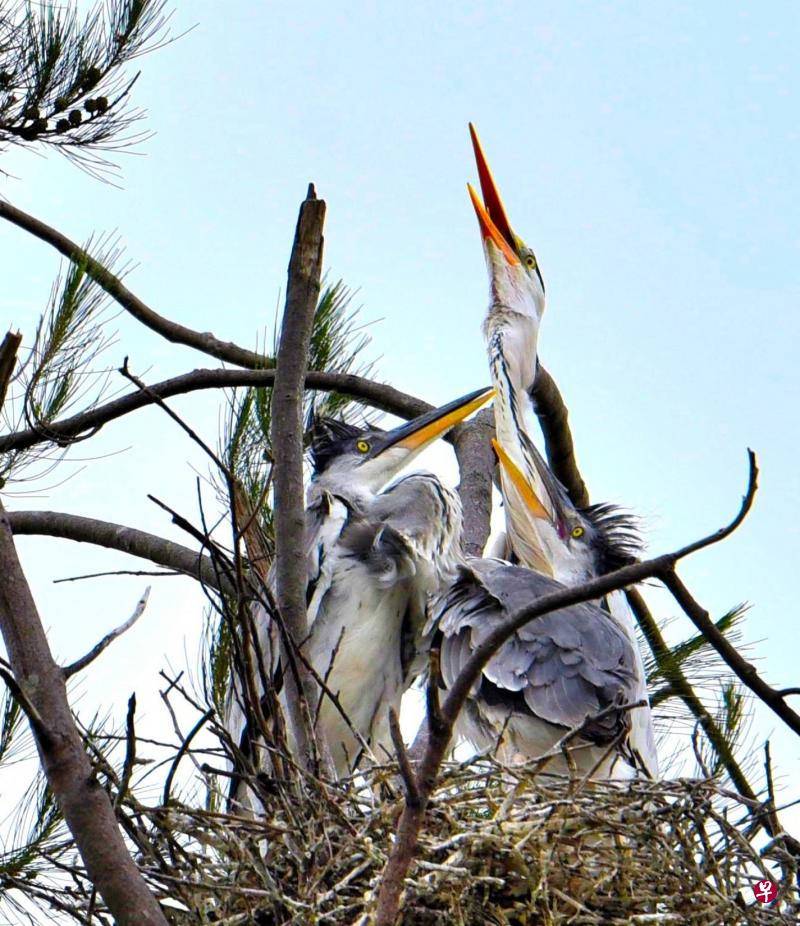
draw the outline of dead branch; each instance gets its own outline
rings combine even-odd
[[[13,374],[16,363],[17,353],[22,340],[22,337],[20,333],[13,334],[10,330],[5,336],[0,346],[0,409],[4,405],[7,388]]]
[[[496,464],[491,442],[494,432],[494,412],[490,409],[483,409],[470,421],[460,426],[454,433],[453,442],[461,477],[458,489],[463,511],[463,543],[465,554],[481,557],[489,536],[492,501],[492,480]]]
[[[283,626],[289,639],[284,641],[285,658],[288,665],[288,650],[297,650],[307,635],[306,601],[305,516],[303,465],[303,388],[308,365],[308,353],[321,279],[325,202],[317,199],[313,185],[309,185],[308,196],[301,206],[289,265],[286,301],[281,330],[272,400],[272,446],[281,449],[274,463],[275,502],[274,507],[276,547],[275,576],[276,595]],[[308,762],[316,734],[302,709],[301,696],[307,706],[316,703],[317,691],[309,674],[302,665],[296,662],[297,672],[286,672],[288,719],[293,728],[301,764]]]
[[[658,576],[671,593],[684,612],[702,633],[737,677],[785,722],[800,737],[800,716],[789,707],[780,691],[773,688],[760,677],[754,666],[743,658],[716,626],[706,610],[699,605],[674,570],[665,571]]]
[[[96,519],[54,511],[18,511],[5,513],[6,520],[15,535],[47,535],[117,550],[152,562],[193,578],[207,586],[219,590],[228,589],[210,557],[179,544],[137,529]]]
[[[127,414],[155,403],[157,399],[163,399],[207,389],[242,387],[272,387],[276,370],[226,369],[199,369],[149,386],[146,393],[134,392],[57,422],[48,423],[46,435],[35,429],[27,429],[0,436],[0,453],[26,449],[45,442],[55,442],[62,446],[91,431],[97,431],[106,424]],[[307,389],[331,391],[350,396],[372,407],[409,420],[433,409],[432,405],[385,384],[352,374],[310,371],[306,374],[305,385]]]
[[[0,505],[0,574],[4,577],[0,587],[0,628],[16,681],[41,719],[46,735],[34,725],[33,730],[43,769],[75,841],[89,876],[117,922],[123,926],[167,926],[167,921],[130,856],[120,833],[108,795],[97,781],[69,706],[63,672],[53,659],[37,609],[17,556],[10,525]]]
[[[568,411],[556,383],[545,368],[539,362],[531,396],[544,437],[549,465],[553,472],[566,488],[575,507],[583,507],[589,504],[589,493],[578,469],[575,454],[574,444],[568,422]]]
[[[230,342],[223,342],[210,333],[200,333],[158,314],[135,295],[112,273],[86,251],[60,232],[41,221],[4,201],[0,200],[0,217],[9,221],[50,245],[71,261],[83,267],[90,278],[124,309],[141,323],[172,343],[184,344],[218,359],[249,368],[263,368],[271,365],[271,359],[250,351],[245,350]]]
[[[148,586],[138,602],[130,618],[104,637],[86,654],[63,669],[64,677],[68,678],[85,668],[95,660],[111,643],[134,625],[145,611],[151,588]]]

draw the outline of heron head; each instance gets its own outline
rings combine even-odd
[[[472,186],[468,184],[468,190],[478,218],[490,277],[493,304],[500,308],[509,309],[530,317],[538,324],[544,311],[545,299],[545,288],[538,262],[534,253],[512,229],[474,126],[469,125],[479,177],[483,201]]]
[[[518,547],[535,551],[547,567],[543,569],[540,562],[525,563],[550,573],[559,580],[570,584],[612,571],[633,561],[642,547],[633,520],[629,514],[612,505],[594,505],[579,509],[572,503],[566,490],[553,474],[531,441],[524,435],[522,445],[524,462],[521,467],[495,439],[493,443],[503,476],[507,507],[511,508],[512,540]]]
[[[377,492],[429,445],[470,414],[488,401],[494,394],[494,389],[482,389],[459,398],[398,427],[388,431],[375,427],[363,429],[331,418],[318,418],[313,425],[311,452],[315,481],[328,485],[358,488],[371,492]]]

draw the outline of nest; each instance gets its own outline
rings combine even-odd
[[[714,779],[588,785],[531,775],[525,768],[504,768],[485,758],[447,766],[428,813],[417,856],[407,880],[401,919],[402,926],[560,926],[564,924],[680,924],[686,926],[798,923],[797,863],[777,838],[759,851],[752,839],[761,809],[722,788]],[[268,800],[267,817],[232,816],[173,805],[148,812],[153,853],[140,857],[140,864],[156,894],[172,903],[170,919],[177,926],[200,923],[282,926],[286,924],[368,924],[402,805],[394,767],[384,766],[336,788],[306,781],[303,794],[284,792]],[[767,906],[756,903],[752,886],[761,879],[779,884],[778,900]]]

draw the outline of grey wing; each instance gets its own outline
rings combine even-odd
[[[499,650],[483,669],[482,678],[473,693],[476,698],[507,704],[509,710],[526,709],[540,719],[571,729],[615,704],[635,701],[634,652],[624,633],[603,610],[585,603],[544,615],[517,631]],[[441,632],[441,663],[444,682],[449,688],[478,644],[513,612],[549,592],[563,588],[559,583],[524,568],[482,559],[461,570],[456,581],[436,605],[434,616]],[[610,710],[608,714],[585,725],[586,737],[601,743],[610,742],[628,720],[622,711]]]
[[[460,543],[462,512],[459,497],[454,491],[444,486],[436,476],[430,473],[420,472],[406,477],[394,483],[376,497],[369,507],[369,515],[382,521],[404,536],[418,555],[433,565],[437,571],[453,571],[457,559],[460,555]]]

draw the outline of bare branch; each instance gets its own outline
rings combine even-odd
[[[0,410],[4,403],[7,389],[15,368],[17,353],[22,340],[20,332],[15,334],[10,331],[6,334],[0,346]]]
[[[465,554],[481,557],[489,536],[492,501],[492,480],[496,464],[491,442],[494,432],[494,412],[489,409],[483,409],[473,419],[454,430],[453,442],[461,476],[458,492],[461,499],[463,514],[463,541]]]
[[[220,576],[210,557],[192,550],[182,545],[134,528],[67,513],[50,511],[17,511],[5,513],[5,517],[12,531],[18,535],[46,535],[96,545],[130,554],[191,577],[212,588],[220,590]]]
[[[566,587],[542,597],[511,615],[488,634],[474,650],[445,696],[441,709],[441,723],[431,723],[429,718],[426,748],[417,772],[419,802],[412,805],[407,801],[400,818],[394,846],[384,870],[378,897],[375,926],[394,926],[405,877],[415,853],[426,808],[436,783],[439,767],[449,747],[456,720],[472,688],[489,660],[514,633],[532,621],[546,614],[580,603],[597,599],[608,593],[653,577],[663,578],[667,573],[672,573],[676,562],[685,555],[721,540],[739,525],[751,507],[756,488],[754,456],[750,455],[751,468],[748,489],[738,513],[728,526],[708,537],[674,552],[623,568],[573,587]]]
[[[95,660],[111,643],[134,625],[144,612],[152,587],[148,586],[138,602],[130,618],[104,637],[86,654],[63,669],[64,677],[68,678],[85,668]]]
[[[575,454],[574,445],[568,422],[568,411],[556,383],[545,368],[539,363],[535,380],[531,395],[544,436],[549,465],[553,472],[566,488],[575,507],[583,507],[589,504],[589,493],[578,469]]]
[[[787,705],[780,692],[769,685],[760,677],[753,665],[745,660],[729,642],[715,624],[708,614],[693,597],[674,570],[668,570],[658,576],[672,594],[683,610],[740,680],[779,716],[796,734],[800,735],[800,716]]]
[[[28,429],[0,436],[0,452],[23,450],[50,440],[64,445],[90,431],[97,431],[104,425],[129,413],[153,404],[157,400],[207,389],[228,388],[240,386],[272,386],[275,379],[275,369],[257,370],[199,369],[147,387],[147,393],[135,392],[57,422],[49,422],[46,435],[35,429]],[[410,420],[432,409],[432,405],[385,384],[378,383],[358,375],[310,371],[306,374],[305,385],[307,389],[332,391],[353,397],[372,407]],[[449,434],[444,439],[453,439]]]
[[[227,467],[194,430],[178,415],[171,409],[161,397],[150,393],[149,387],[131,372],[128,365],[128,359],[126,355],[123,365],[119,371],[123,376],[131,381],[142,393],[151,395],[153,400],[189,437],[195,443],[206,453],[219,470],[230,482],[233,478]]]
[[[115,812],[117,812],[128,791],[136,758],[136,740],[135,723],[136,697],[134,692],[128,700],[126,719],[126,752],[117,794],[114,803]]]
[[[394,708],[389,708],[389,727],[392,740],[398,759],[398,764],[405,789],[406,797],[406,803],[410,806],[415,806],[419,804],[420,800],[419,790],[417,786],[416,777],[410,763],[403,739],[397,714]]]
[[[287,648],[298,648],[307,636],[306,601],[305,516],[303,466],[303,392],[313,320],[320,289],[323,241],[322,232],[325,213],[325,202],[317,199],[311,184],[307,198],[301,205],[289,267],[286,301],[281,331],[272,401],[272,446],[282,449],[274,464],[276,560],[275,567],[276,591],[282,622],[288,633]],[[316,704],[316,691],[309,674],[298,664],[298,678],[287,672],[286,678],[289,719],[296,737],[301,764],[308,762],[315,732],[307,727],[307,719],[301,710],[300,697],[301,691],[307,705]]]
[[[0,574],[4,577],[0,587],[0,628],[16,680],[45,725],[46,737],[34,726],[34,732],[44,772],[72,833],[90,879],[103,898],[115,920],[121,926],[166,926],[167,921],[129,854],[117,825],[109,797],[97,781],[69,707],[63,673],[52,657],[40,618],[17,556],[9,523],[4,511],[0,506]]]
[[[43,222],[0,199],[0,216],[50,245],[70,260],[83,266],[86,272],[105,292],[138,321],[172,343],[184,344],[216,358],[247,368],[259,369],[272,365],[271,360],[251,351],[245,350],[230,342],[223,342],[210,333],[200,333],[158,314],[135,295],[113,274],[81,247],[61,233]]]

